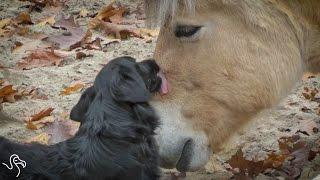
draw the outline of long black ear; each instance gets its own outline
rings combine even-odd
[[[146,87],[146,86],[142,78],[138,73],[134,67],[134,70],[123,66],[118,66],[116,71],[117,72],[113,73],[113,76],[111,80],[110,91],[113,98],[117,101],[136,103],[141,102],[146,102],[150,99],[150,94]]]
[[[83,93],[80,98],[80,99],[77,104],[73,107],[70,113],[70,119],[76,121],[81,122],[85,119],[85,115],[91,103],[95,97],[95,93],[96,94],[93,86],[87,88]]]

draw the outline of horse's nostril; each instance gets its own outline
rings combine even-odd
[[[189,168],[193,151],[193,144],[194,144],[192,139],[188,139],[185,143],[182,150],[181,155],[176,165],[176,169],[181,172],[186,172]]]

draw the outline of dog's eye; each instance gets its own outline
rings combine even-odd
[[[176,37],[179,38],[186,38],[191,37],[197,34],[202,27],[203,26],[189,25],[177,25],[175,29],[175,33],[174,31]]]

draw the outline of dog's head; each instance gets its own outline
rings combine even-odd
[[[147,60],[140,62],[136,62],[134,58],[128,57],[120,57],[111,61],[100,71],[95,80],[94,85],[86,90],[82,95],[78,103],[72,108],[70,115],[70,119],[81,122],[84,118],[88,108],[95,97],[97,91],[102,91],[108,94],[109,93],[114,100],[118,102],[139,103],[146,102],[150,100],[151,93],[156,92],[160,89],[161,83],[161,78],[156,74],[159,72],[159,68],[154,60]]]

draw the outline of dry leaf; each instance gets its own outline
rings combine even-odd
[[[157,37],[159,34],[159,29],[151,29],[141,28],[140,31],[143,37],[144,36],[145,37],[146,36],[153,37]]]
[[[13,85],[7,84],[6,85],[2,85],[4,86],[0,88],[0,98],[5,98],[5,97],[13,94],[17,92],[17,91],[13,89]]]
[[[71,50],[80,47],[84,44],[90,39],[92,35],[91,31],[86,31],[81,28],[75,21],[73,16],[68,17],[70,18],[63,18],[56,22],[54,26],[66,29],[67,31],[61,35],[54,36],[46,38],[43,40],[53,43],[56,47],[60,47],[62,49]]]
[[[51,137],[49,141],[49,144],[54,144],[63,141],[72,137],[77,131],[81,123],[69,120],[61,120],[59,121],[55,121],[54,123],[50,124],[46,130],[46,131]]]
[[[303,81],[307,81],[308,79],[315,78],[315,77],[320,75],[320,73],[305,72],[303,75],[302,79]]]
[[[30,16],[28,12],[22,12],[15,18],[15,22],[18,24],[26,24],[30,25],[33,24],[33,23]]]
[[[28,120],[32,122],[34,121],[38,121],[43,118],[49,116],[50,116],[51,112],[55,109],[54,108],[50,108],[52,107],[45,109],[40,111],[39,113],[32,115],[30,120]]]
[[[39,21],[37,25],[43,26],[47,24],[51,25],[52,27],[55,23],[55,16],[52,16],[45,18]]]
[[[65,95],[63,96],[67,95],[71,95],[70,94],[80,91],[83,87],[84,89],[84,84],[80,82],[78,83],[76,83],[66,88],[62,91],[61,91],[60,95]]]
[[[19,69],[26,70],[39,67],[54,66],[60,66],[64,58],[54,53],[56,52],[49,50],[47,50],[39,49],[32,52],[27,56],[23,58],[22,59],[21,61],[17,63],[17,68]]]
[[[299,132],[309,136],[310,135],[314,135],[312,134],[318,133],[319,130],[319,126],[318,125],[315,121],[311,120],[303,120],[299,122],[299,126],[298,127],[296,131],[295,129],[295,132]]]
[[[311,152],[307,147],[305,142],[300,140],[299,136],[296,135],[291,137],[283,137],[278,140],[279,145],[280,153],[271,152],[265,160],[261,161],[257,161],[249,160],[245,159],[243,152],[240,149],[228,162],[233,169],[232,169],[236,179],[247,179],[251,177],[257,176],[258,174],[262,173],[267,169],[277,169],[277,171],[281,171],[289,179],[293,179],[300,175],[302,167],[306,164],[309,156]]]
[[[11,24],[12,21],[11,18],[6,18],[8,19],[4,19],[0,20],[0,29],[4,29],[7,25]]]
[[[93,55],[91,54],[86,54],[83,52],[77,52],[76,57],[76,59],[82,59],[88,57],[93,57]]]
[[[136,28],[130,26],[124,25],[119,25],[107,22],[97,19],[93,19],[89,22],[88,26],[89,28],[94,29],[99,28],[103,30],[107,35],[111,35],[118,39],[127,39],[127,38],[132,36],[135,37],[142,38],[144,37],[140,34],[140,30]]]
[[[12,85],[7,82],[3,82],[0,88],[0,96],[1,102],[7,102],[14,103],[16,101],[17,93],[18,91],[14,89],[13,90],[13,85]]]
[[[117,3],[113,2],[108,5],[109,6],[104,7],[100,10],[95,18],[108,22],[116,23],[120,23],[122,20],[122,18],[126,9],[125,7],[120,5],[121,4],[115,4]]]
[[[84,8],[80,10],[79,16],[82,17],[87,17],[89,13],[90,12],[86,9]]]
[[[97,37],[94,41],[90,42],[85,45],[84,46],[83,48],[90,50],[101,50],[102,48],[102,47],[101,43],[102,39]]]
[[[35,99],[48,100],[48,96],[43,93],[41,89],[37,88],[35,89],[33,89],[30,93],[32,99]]]
[[[14,45],[11,49],[11,52],[13,52],[19,48],[24,44],[18,41],[16,41],[15,40]]]
[[[38,135],[34,137],[33,137],[26,141],[28,143],[32,143],[34,142],[42,144],[48,145],[48,143],[50,136],[46,133],[42,133]]]
[[[71,16],[67,17],[63,17],[61,18],[57,21],[56,22],[54,25],[54,27],[59,28],[60,28],[68,30],[80,27],[76,21],[74,17],[75,16]]]
[[[29,28],[27,27],[19,27],[16,29],[16,33],[21,36],[24,36],[29,33]]]

